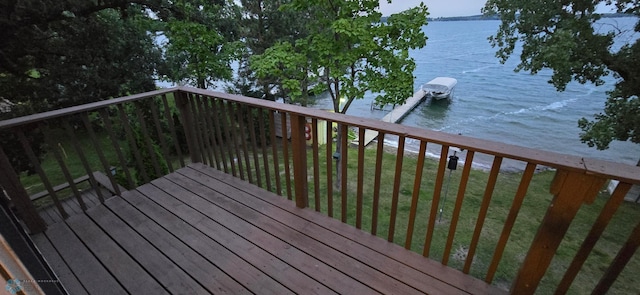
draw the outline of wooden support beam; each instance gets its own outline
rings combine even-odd
[[[551,193],[555,195],[551,202],[519,272],[513,283],[511,290],[514,294],[533,294],[551,262],[573,219],[583,203],[592,203],[599,191],[606,181],[605,178],[580,172],[558,170],[551,186]]]
[[[294,114],[290,114],[291,126],[291,141],[293,158],[294,178],[295,196],[296,206],[300,208],[304,208],[308,207],[308,191],[307,168],[307,160],[306,147],[305,128],[306,120],[304,116]]]

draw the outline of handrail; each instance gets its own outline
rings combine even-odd
[[[636,184],[640,184],[640,167],[619,163],[587,158],[503,143],[499,143],[488,140],[424,129],[415,127],[396,124],[373,119],[357,117],[287,104],[278,103],[270,101],[201,89],[181,86],[175,89],[181,91],[219,98],[261,108],[278,111],[340,123],[355,127],[375,130],[387,134],[407,137],[413,139],[457,147],[463,149],[470,149],[474,151],[555,168],[604,176],[619,180]]]
[[[175,92],[179,88],[176,87],[172,88],[168,88],[132,95],[85,104],[39,113],[0,121],[0,130],[21,125],[24,125],[54,118],[76,114],[78,113],[91,111],[110,106],[143,99],[154,96]]]

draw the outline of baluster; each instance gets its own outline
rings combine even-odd
[[[89,178],[90,182],[94,187],[100,201],[100,203],[104,203],[104,197],[101,190],[97,186],[97,182],[93,174],[93,170],[90,165],[86,157],[84,152],[81,147],[73,129],[67,120],[65,121],[64,126],[66,130],[68,136],[71,140],[72,145],[84,168],[86,173]]]
[[[122,152],[122,150],[118,141],[119,141],[115,134],[113,130],[113,125],[109,116],[107,109],[105,108],[99,110],[100,116],[105,126],[105,128],[110,138],[115,151],[119,161],[121,168],[125,174],[130,188],[135,188],[136,186],[131,174],[127,166],[127,162]]]
[[[155,98],[150,98],[152,102],[151,105],[151,109],[153,121],[155,126],[155,130],[158,138],[160,142],[161,149],[164,157],[166,161],[169,172],[173,172],[174,170],[167,143],[162,129],[162,125],[159,116],[159,112],[158,108],[156,104]]]
[[[305,128],[306,120],[304,116],[294,114],[290,114],[291,126],[291,139],[293,163],[294,175],[295,197],[296,206],[300,208],[304,208],[308,207],[308,191],[307,168],[306,141],[305,136]]]
[[[174,147],[178,156],[181,167],[185,167],[184,159],[180,145],[180,141],[177,135],[175,124],[172,116],[171,111],[166,95],[163,94],[162,97],[161,96],[164,109],[164,116],[168,123],[172,138],[174,139]]]
[[[604,231],[627,194],[631,188],[631,184],[627,183],[619,183],[607,202],[581,246],[564,275],[554,294],[565,294],[568,290],[578,273]]]
[[[405,249],[410,249],[414,230],[415,220],[417,212],[417,207],[420,194],[421,181],[424,168],[425,155],[427,146],[427,142],[421,141],[416,170],[414,178],[414,182],[411,205],[407,231],[406,236],[405,245]]]
[[[59,151],[55,142],[51,136],[51,130],[48,126],[44,126],[43,135],[44,133],[45,141],[51,149],[51,151],[59,166],[77,201],[83,211],[86,211],[87,207],[74,181],[74,179],[71,175],[66,164]]]
[[[244,160],[247,172],[247,175],[249,183],[253,183],[253,175],[252,170],[250,165],[251,163],[249,156],[247,145],[247,138],[245,132],[246,127],[244,123],[244,107],[242,104],[238,104],[236,109],[237,109],[236,115],[237,115],[238,126],[239,132],[238,131],[240,141],[236,141],[242,146],[242,153],[244,156]]]
[[[292,200],[291,180],[290,167],[289,151],[288,144],[288,137],[289,133],[287,129],[287,113],[280,113],[281,121],[282,138],[283,154],[285,174],[286,187],[287,191],[287,199]]]
[[[225,173],[229,173],[229,169],[228,166],[230,166],[231,170],[233,176],[237,176],[236,175],[235,165],[233,159],[233,151],[230,144],[229,133],[227,122],[227,116],[223,106],[219,106],[219,104],[223,104],[225,103],[221,100],[214,99],[212,102],[212,108],[216,122],[216,131],[218,140],[221,147],[221,154],[223,166]],[[226,160],[224,151],[226,151],[228,156]],[[229,161],[229,165],[227,165],[227,160]],[[223,140],[223,135],[225,137]]]
[[[269,110],[269,125],[270,130],[271,140],[273,159],[274,171],[276,187],[276,191],[278,195],[282,196],[282,188],[280,174],[278,154],[277,143],[276,138],[275,115],[274,111]]]
[[[377,235],[377,229],[379,209],[379,202],[381,181],[382,169],[382,163],[384,151],[384,141],[385,133],[379,132],[377,141],[378,140],[376,152],[376,157],[375,172],[373,192],[372,218],[371,235]]]
[[[248,112],[247,110],[248,122],[248,127],[251,145],[251,151],[253,159],[254,168],[256,175],[257,185],[262,188],[262,175],[259,161],[258,157],[258,153],[257,140],[255,130],[255,125],[253,117],[253,108],[247,106]]]
[[[455,205],[453,210],[452,215],[451,223],[443,256],[442,265],[448,265],[448,261],[453,243],[454,238],[461,209],[462,209],[462,205],[465,194],[466,188],[473,163],[473,160],[475,153],[474,151],[467,151],[467,155],[465,161],[465,165],[463,169]]]
[[[120,118],[122,126],[123,125],[128,143],[130,151],[132,151],[134,155],[135,161],[137,165],[139,175],[142,176],[144,182],[146,183],[150,181],[149,177],[144,166],[140,152],[136,143],[134,135],[128,119],[125,113],[124,108],[121,103],[118,107],[118,111]]]
[[[333,203],[333,169],[332,165],[334,160],[333,157],[333,122],[327,120],[327,128],[326,132],[327,137],[326,152],[326,160],[327,182],[327,211],[329,217],[333,217],[333,210],[334,212]]]
[[[394,242],[395,228],[399,197],[402,170],[404,155],[405,140],[405,136],[399,136],[398,141],[398,145],[396,158],[395,173],[393,189],[392,196],[392,204],[388,235],[388,242]]]
[[[340,169],[339,174],[340,172],[341,204],[341,218],[342,222],[347,223],[348,191],[348,173],[347,169],[348,165],[348,124],[340,124],[339,126],[342,135],[340,141],[340,153],[339,157]]]
[[[99,159],[105,170],[104,170],[109,179],[110,183],[117,195],[121,194],[119,187],[112,174],[110,171],[110,166],[108,162],[105,157],[100,144],[97,139],[94,131],[89,120],[88,114],[85,112],[80,115],[84,125],[94,146]],[[96,184],[95,189],[100,190],[96,182],[92,184]]]
[[[315,210],[320,213],[321,209],[320,184],[319,152],[318,133],[318,122],[317,118],[313,118],[312,121],[311,131],[312,135],[313,164],[314,178],[314,190]]]
[[[357,170],[358,168],[357,177],[357,182],[356,205],[356,228],[361,229],[362,225],[363,196],[364,174],[364,140],[365,128],[359,128],[358,143],[358,161]]]
[[[194,115],[192,109],[191,103],[186,93],[182,92],[176,92],[174,95],[176,100],[176,104],[180,112],[183,128],[185,135],[189,151],[190,159],[192,163],[197,163],[202,162],[202,157],[198,142],[197,141],[196,134],[194,133],[195,129],[193,117]]]
[[[423,256],[429,257],[433,233],[438,212],[439,203],[443,184],[444,180],[445,170],[447,166],[447,162],[449,149],[450,146],[442,145],[440,157],[434,190],[429,219],[428,225],[425,238],[425,242],[423,250]]]
[[[263,160],[263,164],[267,189],[268,191],[272,191],[272,185],[270,176],[269,161],[267,149],[267,143],[265,127],[264,122],[265,121],[264,114],[264,109],[258,109],[259,119],[258,117],[259,123],[260,137],[261,143],[261,147]]]
[[[498,176],[503,158],[496,156],[494,159],[485,191],[481,205],[476,223],[476,225],[469,248],[463,271],[465,274],[469,274],[470,269],[479,239],[490,203]]]

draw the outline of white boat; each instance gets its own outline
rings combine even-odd
[[[426,96],[430,96],[434,99],[438,100],[442,99],[449,98],[453,95],[454,88],[458,82],[455,78],[445,77],[436,77],[436,78],[423,85],[422,84],[422,89],[425,93]]]

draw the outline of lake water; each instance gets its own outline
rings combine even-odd
[[[488,36],[495,33],[499,25],[499,21],[460,21],[456,22],[432,22],[424,28],[428,38],[426,47],[411,53],[417,64],[414,89],[418,90],[422,84],[438,76],[449,76],[458,80],[453,99],[449,104],[424,102],[403,120],[401,124],[501,142],[584,157],[602,159],[635,165],[640,157],[640,145],[629,142],[613,142],[608,150],[600,151],[580,142],[577,121],[583,117],[589,118],[603,110],[607,91],[613,88],[614,78],[606,78],[606,84],[598,87],[588,84],[570,83],[564,92],[557,92],[553,86],[547,82],[551,76],[551,71],[543,71],[535,75],[524,72],[517,73],[513,71],[519,60],[516,55],[503,66],[495,56],[495,50],[487,41]],[[385,111],[371,110],[370,105],[373,94],[353,103],[346,114],[372,118],[383,118]],[[332,109],[327,93],[323,98],[319,99],[315,107]],[[606,20],[633,27],[635,18]],[[406,148],[417,151],[420,143],[409,141]],[[396,145],[392,139],[387,144]]]

